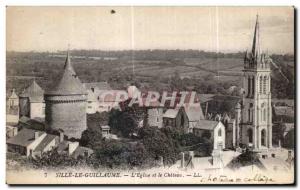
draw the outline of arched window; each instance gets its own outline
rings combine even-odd
[[[264,107],[264,103],[261,104],[260,117],[260,121],[265,121],[265,114],[264,116],[265,112],[264,114],[265,108]]]
[[[248,121],[251,122],[251,109],[248,109]]]
[[[181,127],[184,127],[184,115],[182,113],[181,120]]]
[[[251,81],[249,75],[248,77],[248,96],[250,96],[251,92]]]
[[[254,89],[255,83],[255,79],[256,78],[252,77],[252,96],[254,96],[254,95],[255,87]]]
[[[218,136],[221,137],[222,135],[222,130],[220,128],[218,131]]]
[[[259,90],[260,94],[262,94],[263,88],[263,78],[264,77],[260,76],[259,81]]]
[[[253,143],[253,133],[252,129],[249,128],[247,131],[248,141],[249,143]]]
[[[263,93],[266,94],[267,82],[267,76],[265,76],[263,80]]]
[[[263,121],[266,121],[266,109],[264,109],[263,112]]]
[[[262,146],[266,146],[266,131],[264,128],[261,132],[261,144]]]

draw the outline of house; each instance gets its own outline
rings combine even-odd
[[[6,126],[6,137],[7,139],[15,136],[18,134],[18,127],[14,126]]]
[[[294,121],[294,108],[286,105],[278,104],[278,103],[273,105],[273,116],[272,118],[273,122],[278,122],[293,123]]]
[[[9,152],[13,152],[18,153],[25,156],[32,156],[33,154],[34,149],[38,146],[47,135],[45,132],[34,130],[25,128],[20,131],[19,131],[17,135],[8,139],[6,143],[7,143],[7,149]]]
[[[166,110],[166,111],[163,115],[163,127],[167,127],[168,126],[181,130],[183,130],[184,133],[188,133],[189,131],[189,122],[188,117],[185,111],[184,107],[176,107],[178,108],[170,109]]]
[[[32,152],[32,155],[30,155],[34,157],[38,156],[41,157],[44,152],[46,152],[50,151],[55,147],[56,147],[57,144],[59,140],[59,137],[55,135],[50,134],[46,134],[46,135],[42,140],[35,148]]]
[[[102,137],[107,138],[110,134],[110,127],[107,125],[103,126],[101,126],[101,131]]]
[[[19,98],[16,93],[14,88],[9,95],[8,93],[6,104],[6,122],[9,123],[18,123],[19,115]]]
[[[189,130],[187,131],[192,132],[194,127],[196,126],[199,121],[204,119],[204,117],[200,104],[197,104],[200,106],[186,107],[185,106],[185,111],[188,117],[189,125]]]
[[[79,146],[79,142],[64,141],[60,141],[60,142],[57,146],[57,151],[60,155],[61,154],[75,158],[82,157],[86,157],[90,156],[93,152],[93,150],[89,148],[85,147]]]
[[[44,121],[41,121],[43,120],[38,118],[32,119],[31,118],[24,116],[22,116],[19,120],[18,126],[21,128],[29,128],[31,129],[44,131],[45,129],[45,125]]]
[[[98,83],[84,83],[84,85],[87,90],[87,108],[86,110],[88,114],[92,114],[98,112],[104,112],[104,111],[108,112],[112,109],[120,109],[119,104],[122,101],[126,100],[128,95],[128,93],[124,90],[112,90],[108,83],[104,82],[100,82]]]
[[[101,126],[101,133],[103,138],[110,139],[116,139],[114,140],[118,139],[117,135],[113,134],[111,134],[110,127],[111,126],[105,125],[103,126]]]
[[[140,97],[140,101],[138,103],[136,102],[132,103],[132,105],[130,105],[132,98],[128,98],[127,100],[120,102],[120,106],[121,110],[126,112],[130,115],[135,118],[139,127],[149,126],[154,127],[162,128],[163,126],[163,113],[164,109],[160,104],[160,102],[156,101],[147,101],[147,98],[143,97]]]
[[[18,107],[19,105],[19,98],[15,91],[15,89],[12,89],[10,94],[7,99],[7,106],[10,108]]]
[[[84,147],[79,146],[79,142],[73,142],[64,140],[64,135],[61,131],[59,137],[58,135],[48,134],[42,131],[24,128],[16,135],[12,137],[7,140],[7,151],[20,154],[27,157],[31,156],[34,157],[40,157],[44,153],[52,150],[56,147],[59,154],[65,154],[72,157],[76,158],[79,156],[90,156],[93,152],[91,149]]]
[[[200,120],[197,125],[193,128],[193,133],[198,136],[203,138],[207,138],[207,139],[212,141],[213,145],[213,149],[217,149],[221,150],[225,148],[225,126],[221,123],[223,122],[218,121],[204,120]]]

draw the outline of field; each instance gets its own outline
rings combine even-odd
[[[243,53],[229,54],[224,54],[208,53],[200,51],[195,53],[194,50],[187,51],[175,50],[143,50],[134,54],[130,51],[110,52],[77,51],[70,53],[73,55],[72,60],[73,65],[80,79],[84,82],[91,82],[106,81],[110,83],[113,88],[125,88],[125,86],[135,81],[145,84],[151,84],[158,80],[163,85],[167,85],[175,74],[178,74],[181,79],[195,80],[194,83],[205,80],[209,76],[217,82],[230,84],[232,85],[241,86],[241,80],[243,65]],[[41,53],[29,52],[25,53],[7,52],[7,91],[15,87],[18,93],[19,93],[35,78],[43,89],[47,90],[53,85],[62,71],[65,60],[66,52],[49,53],[47,52]],[[291,69],[294,69],[294,64],[293,57],[288,57],[288,60],[283,62]],[[280,60],[287,59],[283,56],[278,55],[275,59]]]

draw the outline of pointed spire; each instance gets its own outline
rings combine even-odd
[[[76,76],[76,74],[70,60],[70,56],[69,49],[68,47],[67,55],[64,67],[64,70],[67,71],[71,72],[71,75]]]
[[[256,17],[256,22],[255,27],[253,40],[252,49],[252,54],[254,58],[257,58],[258,57],[260,53],[260,49],[259,34],[259,26],[258,13]]]

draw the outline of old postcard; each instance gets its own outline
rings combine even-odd
[[[37,7],[7,6],[6,11],[6,172],[6,184],[197,184],[294,184],[295,140],[295,106],[294,7],[129,7]]]

